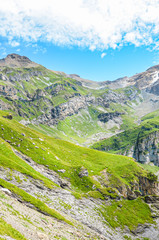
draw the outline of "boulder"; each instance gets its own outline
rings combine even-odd
[[[80,179],[81,178],[86,176],[87,178],[89,174],[88,175],[88,170],[86,168],[82,167],[81,168],[78,175],[79,175]]]

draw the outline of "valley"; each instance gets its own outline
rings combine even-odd
[[[157,240],[159,236],[159,93],[159,65],[155,66],[143,72],[130,77],[121,78],[114,81],[95,82],[81,78],[77,75],[49,70],[25,57],[15,54],[10,54],[0,61],[0,204],[1,208],[0,225],[0,239],[59,239],[63,240],[84,239],[94,239],[113,240],[118,239],[149,240]]]

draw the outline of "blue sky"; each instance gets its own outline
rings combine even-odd
[[[125,76],[131,76],[136,73],[144,71],[151,66],[159,64],[159,0],[66,0],[40,0],[0,0],[0,59],[11,53],[16,53],[29,57],[31,60],[41,64],[50,69],[60,71],[79,74],[81,77],[97,81],[113,80]]]

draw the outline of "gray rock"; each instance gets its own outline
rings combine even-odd
[[[145,196],[145,202],[148,203],[158,203],[159,201],[159,196],[151,196],[147,195],[149,196]]]
[[[102,113],[98,115],[98,119],[103,122],[105,123],[108,122],[108,121],[113,119],[114,118],[119,117],[119,116],[124,114],[125,113],[115,112],[109,112],[107,113]]]
[[[66,170],[65,169],[56,170],[59,172],[64,173],[65,173]]]
[[[12,195],[11,191],[6,188],[2,188],[1,186],[0,190],[7,194],[7,195],[11,196]]]
[[[78,175],[79,175],[80,179],[81,178],[86,176],[87,178],[89,174],[88,175],[88,170],[86,168],[82,167],[81,168],[81,169]]]
[[[147,163],[152,163],[157,166],[159,166],[159,148],[158,144],[159,138],[159,130],[157,133],[157,131],[153,133],[152,133],[145,137],[140,138],[140,132],[138,135],[135,146],[133,156],[138,162],[144,163],[149,164]],[[146,129],[145,130],[146,132]]]
[[[139,224],[137,228],[136,229],[131,231],[134,235],[140,234],[144,232],[145,230],[146,229],[150,227],[148,224]]]

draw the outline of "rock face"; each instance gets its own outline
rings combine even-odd
[[[139,180],[139,191],[144,195],[159,195],[159,183],[155,180],[157,180],[157,176],[155,179],[153,175],[152,180],[151,177],[151,173],[150,175],[150,179],[148,179],[144,177],[140,177]]]
[[[121,93],[117,93],[110,90],[99,97],[96,97],[91,94],[84,96],[80,96],[80,94],[76,93],[75,94],[71,96],[70,101],[68,97],[68,101],[57,106],[53,108],[50,106],[47,114],[43,114],[37,119],[38,123],[44,123],[48,125],[54,125],[58,123],[58,121],[64,120],[66,117],[78,114],[79,113],[81,109],[88,109],[89,106],[99,107],[101,106],[104,108],[109,108],[110,104],[113,103],[127,104],[127,102],[132,101],[140,102],[140,97],[137,90],[135,89],[130,89],[127,91],[127,95]],[[102,113],[98,115],[98,117],[99,121],[104,122],[104,123],[115,118],[120,118],[120,116],[124,114],[119,112],[115,111],[116,112],[106,113]],[[44,90],[49,90],[51,94],[56,96],[59,92],[64,90],[65,83],[64,85],[60,84],[59,85],[55,84],[48,87]],[[70,87],[75,89],[73,85],[69,84],[65,86],[70,86]]]
[[[48,125],[55,125],[59,122],[57,121],[64,120],[66,117],[71,116],[77,114],[81,109],[85,109],[92,104],[96,103],[95,102],[95,97],[91,96],[81,96],[77,97],[74,97],[70,100],[65,103],[59,104],[58,106],[54,107],[52,107],[51,101],[48,105],[48,112],[47,114],[45,113],[38,117],[37,121],[36,119],[37,122],[42,124],[44,123]],[[34,123],[34,120],[33,121]]]
[[[103,113],[98,115],[99,120],[105,123],[108,122],[108,121],[113,119],[114,118],[118,117],[124,113],[116,112],[110,112],[108,113]]]
[[[151,87],[147,88],[147,90],[146,91],[156,95],[159,96],[159,80],[155,82]]]
[[[51,114],[53,119],[57,118],[61,120],[68,116],[70,116],[78,113],[80,109],[85,108],[91,104],[93,104],[95,101],[95,97],[89,96],[84,97],[80,96],[82,97],[77,97],[73,98],[69,101],[66,103],[64,103],[52,109],[52,110]]]
[[[0,85],[0,95],[4,95],[3,96],[12,98],[13,100],[18,99],[17,92],[17,90],[13,87],[5,85]]]
[[[38,100],[44,97],[46,96],[44,95],[46,95],[44,91],[40,89],[37,89],[34,96],[33,96],[32,100],[35,101],[33,100]]]
[[[81,167],[79,174],[78,174],[80,178],[84,177],[88,177],[89,173],[88,175],[88,170],[83,167]]]
[[[152,163],[157,166],[159,166],[159,148],[158,144],[159,140],[159,132],[154,132],[145,138],[141,138],[141,140],[139,134],[138,136],[135,147],[134,151],[133,156],[138,162],[145,163]]]

